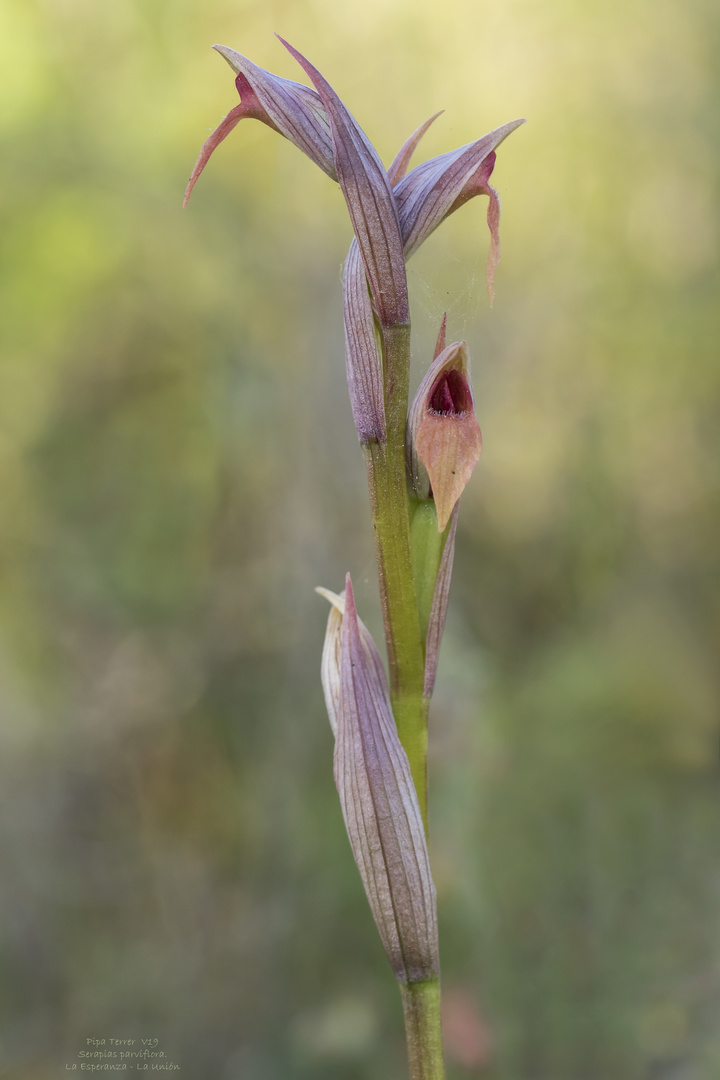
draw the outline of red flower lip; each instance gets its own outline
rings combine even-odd
[[[469,359],[465,342],[456,342],[446,347],[436,356],[419,388],[409,412],[408,427],[408,463],[415,495],[418,499],[434,498],[439,530],[444,531],[454,508],[472,473],[482,450],[482,436],[474,411],[474,403],[469,374]]]

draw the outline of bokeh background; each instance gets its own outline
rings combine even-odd
[[[331,776],[332,745],[318,678],[327,606],[312,591],[353,573],[363,616],[380,632],[364,471],[344,386],[339,274],[351,233],[339,190],[291,146],[257,123],[242,123],[216,155],[184,213],[181,194],[201,141],[236,101],[231,72],[209,46],[219,40],[286,77],[303,78],[272,34],[278,30],[320,66],[388,161],[419,122],[444,107],[417,159],[453,148],[518,115],[530,119],[501,149],[494,178],[503,199],[503,255],[492,312],[484,292],[485,200],[474,200],[447,223],[409,264],[417,381],[446,309],[451,339],[468,339],[486,450],[462,502],[454,584],[431,730],[431,846],[439,899],[449,1075],[454,1080],[715,1080],[720,1074],[719,528],[720,520],[718,228],[720,8],[714,0],[363,0],[0,0],[1,294],[0,428],[2,1076],[46,1080],[65,1075],[90,1038],[151,1038],[188,1080],[389,1080],[405,1073],[401,1008],[348,848]]]

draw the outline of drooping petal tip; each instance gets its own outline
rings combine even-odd
[[[282,135],[301,150],[331,178],[337,180],[334,163],[328,119],[318,93],[305,85],[276,75],[260,67],[232,48],[217,44],[212,47],[222,56],[236,74],[236,85],[247,115],[259,120]]]
[[[194,187],[215,149],[247,114],[242,103],[232,109],[204,143],[193,169],[184,194],[182,209],[186,208]]]
[[[488,288],[492,299],[494,274],[499,257],[499,242],[497,228],[499,217],[499,203],[496,192],[486,184],[493,166],[485,163],[504,140],[526,120],[518,119],[499,127],[472,143],[424,162],[412,169],[396,186],[395,194],[400,220],[406,260],[412,255],[443,220],[475,195],[482,193],[490,196],[491,202],[488,213],[488,223],[491,233],[491,244],[487,274]]]

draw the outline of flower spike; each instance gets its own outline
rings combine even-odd
[[[322,591],[335,606],[328,623],[327,664],[323,663],[325,695],[332,701],[337,725],[335,752],[335,778],[350,843],[383,945],[398,980],[406,985],[438,976],[439,970],[436,901],[421,813],[407,756],[400,743],[391,711],[387,682],[379,654],[369,633],[357,617],[351,581],[347,574],[344,598]],[[337,618],[341,619],[339,651],[337,647]]]
[[[354,231],[343,274],[343,306],[347,380],[353,417],[367,466],[389,675],[367,628],[358,617],[349,573],[342,594],[317,589],[331,604],[321,662],[322,687],[334,740],[334,776],[350,845],[384,949],[400,985],[412,1078],[444,1078],[440,1006],[437,904],[427,845],[427,722],[447,610],[460,498],[482,450],[482,437],[475,413],[466,343],[446,343],[447,316],[443,316],[431,364],[407,413],[411,352],[406,261],[445,218],[478,193],[488,196],[487,221],[491,235],[486,278],[491,301],[499,255],[499,195],[490,185],[498,145],[524,120],[511,121],[470,144],[409,169],[414,152],[439,112],[420,125],[404,143],[387,171],[367,136],[322,74],[298,51],[277,35],[310,79],[312,87],[271,74],[227,46],[213,46],[232,67],[240,100],[205,142],[188,183],[184,206],[213,152],[243,118],[257,119],[290,141],[340,186]]]
[[[434,360],[420,386],[410,409],[408,421],[408,466],[416,498],[425,499],[432,495],[435,501],[439,531],[444,531],[453,509],[479,458],[482,447],[482,435],[475,415],[466,342],[456,342],[446,347]]]
[[[276,129],[301,150],[333,179],[337,179],[333,158],[330,131],[326,112],[316,92],[303,84],[277,76],[257,66],[241,54],[226,46],[215,45],[214,49],[221,54],[235,71],[243,76],[252,88],[272,127]]]

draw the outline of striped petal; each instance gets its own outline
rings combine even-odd
[[[394,189],[403,236],[405,259],[409,258],[446,217],[474,195],[481,193],[490,195],[488,222],[491,232],[491,249],[488,264],[488,285],[491,297],[495,271],[499,257],[499,244],[497,228],[499,220],[499,202],[496,193],[489,186],[488,182],[495,160],[494,151],[507,136],[525,121],[518,119],[496,129],[475,142],[425,162],[415,167]]]
[[[303,84],[277,76],[261,68],[239,53],[227,46],[215,45],[215,49],[223,56],[234,71],[243,77],[252,89],[270,124],[303,152],[333,179],[337,179],[333,158],[331,136],[326,112],[317,93]]]
[[[304,85],[270,73],[229,47],[215,44],[214,49],[221,54],[236,73],[236,87],[241,98],[241,104],[233,109],[204,144],[188,183],[183,205],[186,205],[193,188],[214,150],[234,128],[241,119],[250,118],[259,120],[288,139],[333,179],[337,179],[334,164],[329,124],[325,110],[316,92]]]
[[[353,417],[360,441],[364,443],[375,440],[385,442],[386,436],[385,410],[383,387],[383,364],[375,330],[375,321],[366,276],[357,241],[353,239],[345,265],[343,277],[343,299],[346,352],[346,372]]]
[[[372,144],[330,85],[311,63],[280,37],[282,42],[306,72],[313,83],[325,107],[330,126],[336,173],[344,195],[377,312],[382,326],[387,327],[409,323],[409,303],[401,234],[396,206],[388,176]]]

